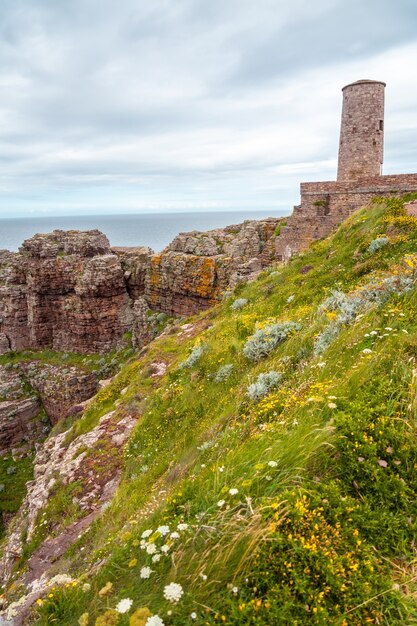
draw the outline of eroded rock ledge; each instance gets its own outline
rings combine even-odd
[[[214,304],[225,290],[256,276],[275,257],[275,232],[281,218],[268,218],[260,221],[250,221],[205,233],[193,232],[178,235],[162,253],[154,254],[150,248],[111,248],[106,236],[97,230],[85,231],[65,231],[57,230],[45,235],[36,235],[23,243],[18,253],[0,251],[0,354],[28,349],[38,350],[50,347],[56,350],[82,353],[107,352],[122,345],[123,334],[136,328],[135,337],[146,336],[146,332],[140,334],[135,318],[137,310],[143,320],[143,305],[168,314],[190,315],[205,309]],[[139,299],[143,304],[134,306]]]

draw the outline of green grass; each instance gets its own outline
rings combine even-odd
[[[167,337],[154,340],[143,357],[128,364],[67,434],[70,440],[94,427],[109,407],[121,415],[127,410],[138,416],[138,424],[124,452],[124,477],[111,506],[67,553],[61,567],[80,581],[74,587],[55,590],[33,614],[34,623],[72,625],[87,611],[92,625],[122,598],[132,598],[134,607],[116,623],[127,626],[131,614],[141,606],[162,617],[166,626],[207,625],[365,624],[408,625],[417,623],[414,544],[417,514],[416,484],[417,334],[417,297],[416,288],[365,308],[351,324],[341,324],[327,350],[315,356],[317,337],[332,323],[333,311],[319,313],[319,306],[335,288],[350,295],[361,287],[400,274],[415,278],[417,230],[404,214],[401,201],[379,201],[352,216],[333,237],[320,242],[287,264],[266,270],[256,282],[238,288],[232,298],[192,320],[202,328],[195,338],[177,337],[178,327]],[[302,326],[260,361],[248,361],[242,350],[255,329],[276,322],[294,321]],[[152,541],[159,547],[168,540],[154,530],[164,523],[173,531],[180,522],[189,524],[178,538],[168,539],[169,554],[156,563],[139,545],[143,530],[153,529]],[[283,375],[280,386],[255,405],[246,395],[247,388],[261,372],[278,371]],[[180,582],[185,592],[178,604],[170,605],[162,596],[165,584]],[[196,345],[208,345],[199,361],[190,369],[180,367]],[[367,251],[371,240],[386,234],[390,243],[371,255]],[[167,374],[161,379],[151,378],[153,360],[168,363]],[[225,364],[234,364],[230,378],[216,383],[216,371]],[[230,304],[239,296],[249,301],[240,311],[231,311]],[[140,569],[147,564],[154,570],[149,579],[140,579]],[[98,594],[108,581],[114,585],[109,595]],[[87,579],[92,589],[80,590]]]

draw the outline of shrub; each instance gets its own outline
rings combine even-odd
[[[207,349],[207,345],[204,344],[199,346],[194,347],[191,353],[187,359],[180,364],[181,369],[187,368],[188,369],[192,368],[200,359],[203,354]]]
[[[266,396],[274,389],[277,387],[282,378],[282,374],[274,371],[269,372],[260,374],[254,383],[249,386],[247,390],[247,394],[253,402],[257,402]]]
[[[379,237],[373,240],[369,245],[367,249],[367,253],[373,254],[379,250],[389,244],[389,240],[387,237],[383,236],[384,237]]]
[[[237,310],[241,309],[248,304],[248,300],[244,298],[239,298],[232,303],[230,307],[233,310]]]
[[[334,290],[328,298],[319,306],[318,311],[320,313],[332,311],[339,311],[339,314],[331,322],[319,336],[315,342],[314,353],[319,354],[323,352],[328,347],[340,330],[343,325],[348,324],[354,321],[360,313],[364,313],[370,309],[374,304],[378,305],[382,304],[394,294],[401,295],[413,288],[413,281],[411,277],[398,275],[396,276],[390,276],[378,282],[372,281],[351,294],[346,294],[340,291]]]
[[[231,364],[227,364],[219,368],[214,378],[215,382],[222,382],[228,379],[230,376],[233,370],[233,365]]]
[[[249,360],[256,361],[265,357],[291,334],[301,329],[301,325],[290,321],[290,322],[277,323],[268,325],[261,329],[259,329],[249,338],[244,347],[243,351],[245,355]]]

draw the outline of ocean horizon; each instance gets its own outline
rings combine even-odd
[[[39,233],[47,233],[56,229],[69,230],[84,230],[97,229],[103,232],[109,239],[111,246],[150,246],[156,253],[165,248],[178,233],[196,230],[205,231],[230,225],[237,224],[249,219],[262,219],[268,217],[285,217],[290,211],[279,210],[237,210],[231,211],[151,213],[60,216],[51,216],[8,218],[0,218],[0,249],[6,249],[12,251],[17,251],[23,241]]]

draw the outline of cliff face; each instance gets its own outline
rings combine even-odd
[[[271,218],[257,222],[250,222],[204,233],[191,232],[179,235],[161,254],[154,255],[149,248],[111,248],[106,237],[98,231],[58,231],[45,235],[37,235],[24,242],[18,253],[0,251],[0,355],[12,350],[52,348],[56,350],[84,353],[107,352],[121,345],[123,334],[136,327],[135,336],[140,336],[135,319],[135,302],[143,297],[150,308],[170,314],[189,315],[205,309],[215,303],[227,288],[255,276],[270,261],[273,250],[271,243],[275,229],[280,220]],[[144,307],[140,307],[141,320]]]

